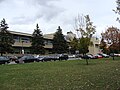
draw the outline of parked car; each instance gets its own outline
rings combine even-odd
[[[76,55],[72,54],[73,55],[68,55],[69,58],[76,58]]]
[[[94,55],[98,58],[102,58],[104,57],[98,54]]]
[[[37,62],[41,61],[42,63],[44,60],[44,56],[39,56]]]
[[[15,61],[17,63],[26,63],[31,62],[38,61],[38,58],[33,57],[35,56],[29,55],[25,55]]]
[[[98,57],[94,55],[90,54],[88,54],[88,57],[91,59],[97,59]]]
[[[109,55],[102,53],[98,53],[98,55],[100,55],[105,58],[109,58]]]
[[[47,61],[51,61],[53,59],[49,56],[39,56],[37,62],[42,61],[40,62]]]
[[[14,61],[18,59],[18,57],[16,56],[9,56],[9,59],[12,61]]]
[[[87,54],[89,55],[83,55],[82,58],[85,59],[97,59],[98,57],[91,54]]]
[[[66,54],[59,54],[59,60],[68,60],[68,55]]]
[[[110,56],[113,57],[113,56],[116,57],[120,57],[120,54],[112,53],[110,53]]]
[[[55,60],[53,61],[60,60],[67,60],[68,59],[68,55],[66,54],[57,54],[49,56],[51,60]]]
[[[51,60],[55,60],[53,61],[59,60],[59,55],[57,54],[49,56],[51,57]]]
[[[0,64],[3,64],[10,63],[10,59],[8,57],[4,56],[0,56]]]

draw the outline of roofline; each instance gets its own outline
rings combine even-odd
[[[9,31],[11,34],[15,34],[19,35],[28,36],[32,37],[32,34],[24,33],[20,32],[12,31],[9,30]]]
[[[10,33],[13,34],[19,35],[32,37],[32,34],[19,32],[9,30]],[[54,38],[47,38],[46,35],[52,35],[50,34],[44,34],[43,37],[44,39],[48,39],[52,40]]]

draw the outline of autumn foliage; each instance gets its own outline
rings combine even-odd
[[[106,41],[107,47],[108,48],[110,52],[116,52],[116,53],[120,52],[120,30],[118,28],[114,27],[110,27],[105,31],[106,32],[101,34],[102,36],[102,41],[103,39],[105,43]]]

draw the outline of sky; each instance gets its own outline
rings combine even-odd
[[[56,32],[56,28],[57,30],[58,26],[61,26],[63,33],[64,34],[65,34],[69,31],[71,31],[76,34],[75,28],[75,18],[79,16],[78,15],[82,16],[90,14],[89,15],[91,20],[96,27],[96,34],[93,36],[99,36],[100,38],[100,34],[106,30],[107,28],[112,26],[117,27],[119,28],[120,24],[116,20],[117,16],[113,11],[113,9],[116,9],[116,0],[0,0],[0,19],[1,21],[4,17],[9,27],[9,30],[14,31],[27,33],[32,34],[35,28],[36,28],[36,24],[38,23],[41,30],[43,34],[47,34]]]

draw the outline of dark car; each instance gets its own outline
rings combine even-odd
[[[42,63],[44,60],[44,56],[40,56],[39,55],[38,60],[37,62],[41,61]]]
[[[0,56],[0,64],[3,64],[10,63],[10,59],[8,57],[4,56]]]
[[[91,57],[91,55],[84,55],[83,54],[82,59],[90,59]]]
[[[68,60],[68,55],[66,54],[60,54],[59,56],[59,60]]]
[[[44,61],[51,61],[53,59],[49,56],[39,56],[37,61],[39,62],[39,61],[43,62]]]
[[[87,59],[97,59],[98,57],[94,55],[90,54],[86,55],[84,55],[80,58]]]
[[[53,55],[49,56],[51,57],[51,59],[55,61],[60,59],[60,55],[58,54]]]
[[[33,57],[35,56],[29,55],[25,55],[23,56],[14,62],[19,63],[26,63],[31,62],[38,61],[38,58]]]

